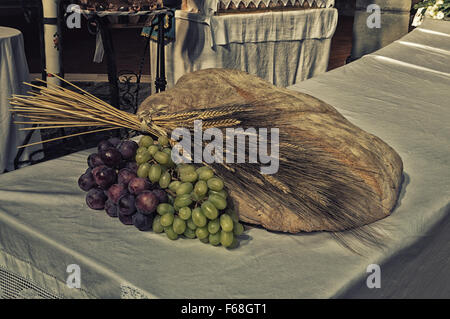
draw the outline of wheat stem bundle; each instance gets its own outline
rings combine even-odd
[[[47,87],[26,83],[29,86],[39,90],[39,92],[30,92],[30,95],[15,95],[11,98],[12,112],[28,121],[14,121],[15,124],[33,124],[38,126],[21,128],[20,130],[32,130],[58,128],[90,127],[94,126],[103,128],[63,136],[25,145],[19,146],[21,148],[66,138],[103,131],[125,128],[151,134],[157,136],[166,135],[176,128],[181,127],[193,128],[193,121],[199,119],[203,120],[203,127],[228,127],[240,124],[240,120],[232,118],[234,113],[241,111],[250,111],[242,106],[233,106],[221,107],[213,110],[209,109],[189,112],[182,112],[170,114],[155,114],[145,113],[138,115],[133,114],[117,109],[74,84],[54,74],[53,75],[82,93],[39,80],[47,85]]]

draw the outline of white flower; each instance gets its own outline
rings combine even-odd
[[[436,14],[435,19],[443,19],[445,15],[444,16],[444,12],[440,11]]]
[[[439,5],[444,3],[444,1],[442,0],[437,0],[435,5]]]

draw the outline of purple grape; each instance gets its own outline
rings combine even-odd
[[[118,183],[120,184],[114,184],[110,186],[107,192],[107,195],[109,199],[110,200],[115,204],[119,203],[118,202],[118,199],[122,196],[128,194],[128,192],[127,185]]]
[[[118,217],[118,213],[119,211],[117,205],[115,205],[109,198],[105,203],[105,210],[107,214],[111,217]]]
[[[128,189],[131,194],[133,194],[137,195],[142,192],[146,190],[150,190],[152,185],[149,180],[148,180],[145,178],[136,177],[132,179],[131,179],[128,185]]]
[[[101,170],[107,167],[104,165],[99,165],[101,166],[97,166],[93,168],[91,172],[94,177],[95,177],[96,174]]]
[[[135,204],[137,211],[145,215],[149,215],[155,211],[159,203],[159,201],[156,195],[151,191],[143,191],[136,197]]]
[[[118,183],[122,183],[123,184],[128,185],[129,183],[133,178],[137,177],[136,173],[130,169],[126,168],[124,168],[120,170],[118,174]]]
[[[167,192],[162,189],[154,189],[153,192],[158,199],[159,201],[159,203],[167,203],[168,201],[168,199]]]
[[[139,145],[135,142],[130,140],[125,140],[127,141],[122,141],[118,146],[118,150],[119,150],[122,156],[122,158],[129,160],[130,159],[134,159],[138,146]]]
[[[119,212],[124,215],[131,215],[135,213],[136,211],[135,202],[135,198],[134,196],[130,194],[126,194],[126,195],[121,196],[118,201],[118,204]]]
[[[88,206],[92,209],[97,210],[103,210],[105,206],[105,203],[108,197],[104,194],[103,190],[96,188],[90,189],[86,196],[86,202]]]
[[[113,147],[117,147],[121,141],[119,138],[115,137],[112,137],[108,139],[108,141]]]
[[[109,148],[115,147],[107,140],[103,140],[99,142],[97,147],[98,151],[98,153],[100,153],[105,150]]]
[[[119,212],[118,215],[119,220],[124,224],[127,225],[133,225],[132,216],[134,215],[123,215],[123,214]]]
[[[153,221],[153,215],[149,216],[150,215],[144,215],[140,213],[137,213],[132,216],[132,222],[136,228],[137,228],[141,231],[146,231],[151,229]]]
[[[120,169],[126,168],[127,161],[125,160],[121,160],[118,166],[119,170]]]
[[[138,164],[134,161],[132,162],[128,162],[125,167],[131,170],[135,173],[137,173],[138,168]]]
[[[94,169],[92,173],[96,182],[98,186],[104,190],[107,190],[110,186],[116,182],[117,175],[114,169],[105,166]]]
[[[99,153],[102,160],[105,164],[106,165],[110,167],[118,167],[122,159],[121,154],[116,148],[109,148],[105,150],[104,150]]]
[[[104,165],[104,163],[101,158],[99,154],[97,153],[93,153],[89,155],[87,161],[89,167],[92,168],[99,166]]]
[[[97,186],[94,178],[91,172],[87,172],[83,174],[82,174],[78,180],[78,184],[81,189],[86,192],[93,188]]]
[[[92,168],[88,167],[85,172],[85,174],[88,173],[92,173]]]

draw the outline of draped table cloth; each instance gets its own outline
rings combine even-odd
[[[17,146],[21,145],[26,136],[27,131],[19,131],[20,126],[14,124],[9,110],[10,108],[9,98],[14,94],[24,94],[30,89],[21,82],[29,81],[29,74],[28,67],[24,51],[23,37],[20,31],[12,28],[0,26],[0,174],[7,170],[9,171],[14,170],[14,162],[17,152]],[[37,146],[25,150],[21,159],[26,161],[31,153],[41,148],[41,146]],[[31,142],[38,141],[40,137],[37,133],[33,134]]]
[[[338,13],[335,8],[316,9],[255,13],[247,13],[223,15],[218,16],[187,12],[179,10],[175,11],[175,41],[166,46],[166,73],[168,88],[172,87],[181,76],[187,73],[207,68],[225,68],[241,70],[258,76],[280,87],[285,87],[327,71],[331,41],[337,25]],[[156,73],[156,44],[152,43],[151,48],[151,73],[154,79]]]
[[[381,265],[381,293],[394,289],[398,292],[389,296],[412,296],[411,283],[416,282],[426,296],[450,298],[449,284],[442,289],[429,288],[427,278],[434,277],[447,284],[449,242],[441,243],[441,248],[429,255],[431,261],[442,265],[424,274],[424,262],[415,262],[414,258],[407,259],[410,272],[401,274],[405,280],[383,278],[384,264],[411,245],[421,243],[422,254],[433,237],[428,231],[450,214],[450,108],[450,23],[427,21],[421,27],[385,48],[350,64],[289,88],[311,94],[331,104],[352,122],[390,144],[401,155],[404,165],[404,180],[398,204],[392,215],[369,226],[384,232],[383,248],[366,247],[360,256],[345,248],[330,233],[284,234],[253,228],[247,230],[238,250],[228,250],[203,244],[196,240],[169,241],[165,235],[138,231],[132,226],[124,226],[116,219],[108,217],[105,212],[89,210],[84,201],[85,194],[77,187],[77,180],[87,167],[86,158],[94,150],[87,150],[4,174],[0,178],[0,288],[4,297],[26,296],[52,298],[58,297],[103,298],[324,298],[342,296],[358,281],[366,282],[368,265],[375,263]],[[69,275],[67,267],[74,264],[80,267],[81,289],[67,288],[66,281]],[[350,242],[355,241],[342,234]]]

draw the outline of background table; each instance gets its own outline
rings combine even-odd
[[[30,89],[21,82],[29,81],[29,76],[28,67],[24,51],[23,41],[23,37],[20,31],[15,29],[0,26],[0,175],[5,169],[9,171],[14,169],[14,162],[17,152],[17,146],[22,144],[28,132],[18,130],[20,126],[13,124],[12,118],[9,110],[10,106],[9,99],[12,94],[24,94]],[[22,160],[29,159],[30,154],[42,148],[38,146],[27,149],[23,152]],[[40,138],[38,133],[34,133],[30,142],[38,141]]]
[[[175,14],[175,41],[166,47],[166,71],[168,87],[172,87],[181,76],[187,73],[207,68],[225,68],[241,70],[258,76],[278,86],[285,87],[314,76],[326,72],[329,58],[331,39],[336,29],[338,13],[335,8],[314,9],[273,12],[222,15],[218,16],[205,15],[177,10]],[[151,58],[156,57],[156,45],[151,45]],[[155,74],[154,63],[150,63],[152,67],[151,74]]]
[[[350,64],[294,86],[290,88],[311,94],[333,105],[352,122],[368,132],[376,134],[397,150],[404,163],[404,180],[398,204],[391,216],[369,226],[384,233],[383,248],[365,248],[360,256],[343,247],[328,232],[283,234],[256,228],[247,231],[239,249],[228,250],[203,244],[196,240],[169,241],[165,235],[138,231],[132,226],[125,226],[102,211],[98,212],[88,209],[84,201],[84,193],[78,189],[77,179],[86,169],[86,159],[92,149],[4,174],[0,178],[0,287],[5,297],[23,295],[23,290],[32,296],[51,297],[91,297],[114,298],[126,297],[175,298],[326,298],[342,296],[356,283],[362,282],[361,291],[352,297],[364,296],[368,289],[365,285],[367,265],[374,263],[381,265],[381,288],[371,292],[391,297],[415,296],[414,286],[426,297],[450,297],[449,254],[449,241],[441,241],[438,249],[427,251],[428,243],[435,241],[428,231],[450,214],[450,113],[449,108],[450,88],[450,22],[427,21],[421,27],[385,48]],[[399,260],[402,271],[384,277],[385,263],[401,254],[407,247],[418,243],[413,255]],[[68,275],[66,269],[72,263],[81,267],[81,289],[68,289],[65,283]],[[355,243],[354,239],[343,234],[346,240]],[[431,278],[439,283],[430,286]],[[426,260],[415,255],[431,258]]]

